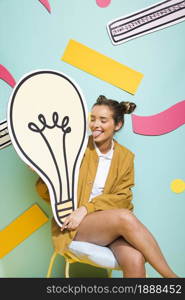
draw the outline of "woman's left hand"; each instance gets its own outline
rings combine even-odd
[[[67,217],[66,218],[62,227],[61,226],[61,231],[65,230],[63,229],[71,230],[75,230],[79,225],[83,219],[87,214],[87,210],[85,206],[82,206],[80,207],[74,211]]]

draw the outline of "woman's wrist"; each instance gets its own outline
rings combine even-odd
[[[82,207],[79,207],[84,214],[84,216],[87,215],[88,212],[86,207],[84,206],[80,206]]]

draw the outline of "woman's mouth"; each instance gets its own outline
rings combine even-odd
[[[92,132],[93,137],[96,138],[100,136],[103,132],[104,131],[96,130]]]

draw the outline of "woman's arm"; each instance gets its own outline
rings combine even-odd
[[[132,198],[132,191],[131,189],[134,185],[134,166],[133,159],[130,164],[126,173],[125,175],[125,172],[120,176],[118,181],[111,194],[102,194],[92,199],[90,203],[83,204],[86,208],[89,214],[90,213],[99,210],[106,210],[110,209],[123,208],[132,209],[133,207],[132,202],[131,204]]]
[[[37,192],[41,198],[47,202],[48,204],[50,203],[50,199],[49,192],[47,186],[41,178],[39,177],[36,183],[36,188]]]
[[[117,209],[121,208],[132,209],[133,207],[131,202],[132,198],[132,193],[131,189],[134,185],[134,165],[132,160],[126,172],[123,169],[114,185],[113,192],[109,194],[102,194],[92,199],[91,202],[84,204],[69,215],[66,219],[63,226],[62,226],[61,230],[67,229],[69,230],[73,230],[77,228],[85,216],[89,213],[94,212],[100,210]]]

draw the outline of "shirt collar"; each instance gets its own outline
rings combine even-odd
[[[111,160],[113,155],[114,147],[114,142],[112,139],[112,144],[111,148],[108,152],[104,154],[100,152],[100,151],[96,145],[94,141],[93,141],[95,149],[98,155],[98,157],[103,157],[103,158]]]

